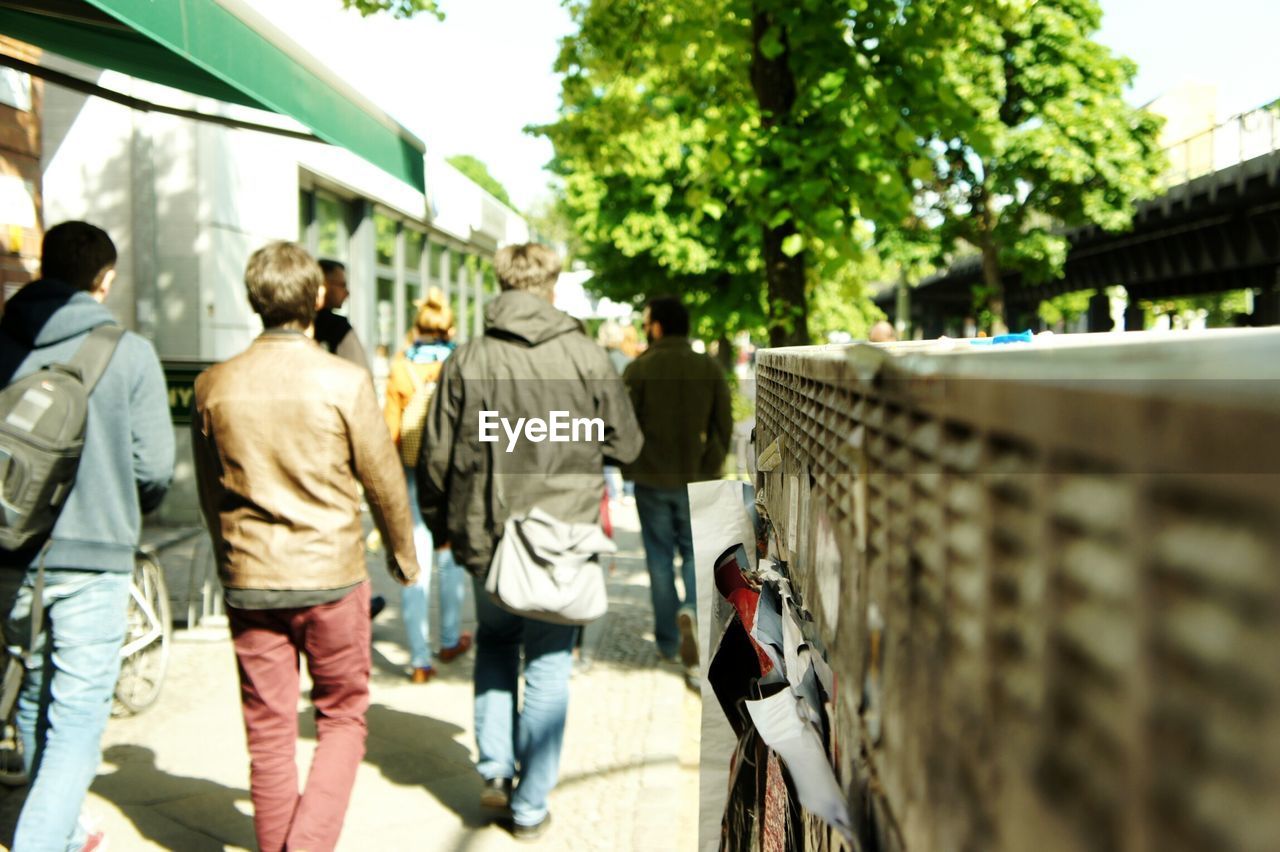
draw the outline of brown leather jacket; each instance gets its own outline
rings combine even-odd
[[[381,417],[367,372],[325,351],[302,333],[273,329],[259,336],[246,351],[205,371],[196,381],[192,436],[201,507],[213,540],[221,580],[227,588],[283,590],[336,589],[356,583],[367,577],[358,483],[362,488],[387,550],[389,571],[402,582],[416,578],[418,569],[403,469]]]

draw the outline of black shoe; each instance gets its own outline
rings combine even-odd
[[[480,803],[482,807],[497,809],[507,809],[509,805],[512,788],[512,780],[508,778],[493,778],[484,780],[484,786],[480,796]]]
[[[514,838],[523,841],[534,841],[540,839],[546,832],[549,827],[551,820],[549,812],[539,822],[532,825],[523,825],[512,822],[511,833]]]
[[[387,603],[385,597],[378,595],[374,595],[370,601],[370,620],[375,619],[385,608]]]

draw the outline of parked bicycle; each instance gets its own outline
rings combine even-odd
[[[113,715],[119,716],[139,713],[153,705],[159,696],[168,664],[173,631],[170,600],[163,570],[153,547],[143,547],[137,551],[131,582],[125,639],[121,651],[121,667],[114,694]],[[26,783],[21,739],[11,716],[0,727],[0,784],[18,786]]]
[[[114,715],[136,714],[150,707],[159,697],[169,660],[173,629],[170,599],[162,567],[153,547],[143,547],[137,552],[131,586],[125,641],[121,651],[121,670],[116,686]]]

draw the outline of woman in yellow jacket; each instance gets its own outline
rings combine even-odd
[[[465,571],[455,562],[449,548],[434,550],[431,536],[420,514],[414,469],[406,464],[406,476],[414,525],[415,544],[422,569],[416,584],[402,589],[402,614],[411,655],[413,683],[427,683],[434,674],[429,638],[429,605],[433,552],[435,567],[439,568],[441,661],[448,662],[465,653],[472,645],[472,635],[460,631],[460,619],[467,586]],[[421,419],[411,423],[405,418],[423,418],[427,407],[421,403],[438,381],[444,362],[453,351],[454,316],[440,289],[431,288],[426,298],[420,302],[413,329],[413,341],[393,360],[386,388],[385,419],[398,448],[404,439],[412,445],[421,433]],[[415,395],[424,394],[415,405]]]

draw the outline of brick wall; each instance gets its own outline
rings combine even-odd
[[[8,103],[0,102],[0,304],[38,272],[39,248],[42,235],[41,224],[43,217],[41,193],[41,145],[40,122],[43,83],[36,78],[24,79],[24,75],[6,68],[0,71],[8,76],[8,83],[21,83],[22,94],[30,109],[16,108]],[[0,52],[31,62],[39,61],[40,50],[0,35]],[[6,90],[12,91],[12,87],[6,84]]]

